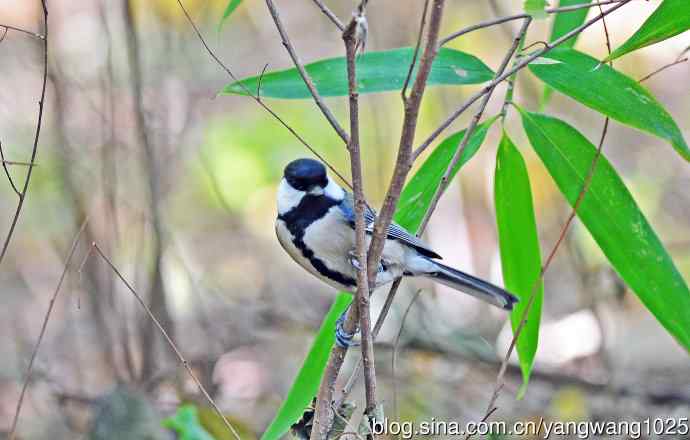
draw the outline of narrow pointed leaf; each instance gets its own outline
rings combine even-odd
[[[302,415],[304,411],[311,403],[318,390],[335,338],[335,323],[339,316],[345,311],[352,300],[352,294],[341,292],[336,298],[324,320],[297,376],[286,398],[283,402],[277,414],[260,439],[265,440],[279,440]]]
[[[402,89],[413,57],[413,48],[408,47],[376,52],[368,52],[356,58],[357,70],[358,92],[362,94],[398,90]],[[481,83],[492,79],[494,74],[481,60],[472,55],[453,49],[441,48],[434,62],[429,76],[428,85],[456,85]],[[240,80],[253,94],[261,82],[261,97],[288,99],[311,99],[311,95],[295,68],[265,73],[262,78],[256,76]],[[344,56],[317,61],[305,66],[320,94],[326,97],[347,96],[348,90],[346,71],[346,62]],[[237,81],[226,86],[220,94],[236,94],[245,95],[246,91]],[[417,75],[415,70],[413,78]]]
[[[529,303],[530,296],[535,295],[531,307],[525,316],[526,322],[516,343],[516,347],[523,378],[523,383],[517,396],[521,399],[526,390],[538,345],[538,341],[543,295],[543,282],[540,277],[541,265],[541,256],[528,172],[522,155],[504,131],[497,153],[494,187],[494,196],[504,285],[507,290],[518,296],[519,300],[511,313],[511,322],[514,333],[518,327]]]
[[[220,30],[225,22],[241,3],[243,1],[241,0],[230,0],[227,5],[225,9],[222,17],[219,23],[218,28]]]
[[[667,140],[682,157],[690,161],[690,150],[673,118],[647,89],[634,80],[590,56],[572,49],[555,49],[529,66],[530,70],[540,79],[556,90],[599,112],[625,124]]]
[[[417,231],[446,170],[450,164],[455,153],[465,133],[465,129],[451,135],[438,145],[403,189],[395,217],[396,222],[411,232]],[[457,174],[458,170],[474,156],[483,142],[489,129],[498,117],[493,117],[478,126],[470,138],[450,176],[450,180]]]
[[[567,12],[556,13],[553,23],[551,34],[549,40],[551,42],[565,35],[574,29],[583,24],[589,12],[589,7]],[[591,0],[560,0],[558,7],[564,7],[591,3]],[[545,108],[553,91],[552,87],[545,86],[540,104],[541,108]],[[561,44],[560,47],[564,47],[573,48],[579,35],[578,33]]]
[[[602,155],[597,163],[590,187],[576,213],[616,271],[647,308],[685,350],[690,350],[690,291],[663,245],[641,211],[622,180],[607,159]],[[526,112],[521,110],[522,122],[530,142],[562,193],[571,205],[575,203],[596,153],[596,147],[574,128],[561,120],[540,114]]]
[[[608,56],[607,60],[611,60],[638,49],[660,42],[684,32],[690,29],[690,1],[686,0],[664,0],[652,14],[632,36],[622,45],[616,49],[612,54]]]

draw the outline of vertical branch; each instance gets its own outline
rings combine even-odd
[[[370,296],[369,280],[373,277],[367,273],[366,226],[364,216],[366,205],[364,196],[360,149],[359,130],[358,96],[356,78],[356,56],[358,47],[357,32],[358,20],[352,19],[343,34],[346,51],[350,115],[350,141],[348,145],[350,156],[353,186],[354,190],[356,249],[357,258],[359,262],[359,269],[357,273],[357,292],[356,296],[362,339],[361,347],[365,377],[366,414],[373,412],[376,406],[376,382],[373,343],[371,331]]]
[[[42,6],[44,26],[44,32],[41,39],[43,47],[43,55],[42,59],[43,63],[42,83],[40,97],[38,104],[39,108],[30,162],[21,192],[19,195],[19,201],[12,219],[10,228],[4,241],[0,253],[0,265],[6,254],[19,219],[26,196],[33,171],[37,153],[42,121],[46,90],[48,67],[48,12],[46,0],[41,0]]]
[[[136,32],[133,20],[133,5],[131,0],[124,0],[123,5],[123,12],[126,31],[126,41],[128,62],[130,66],[131,81],[136,123],[136,135],[139,143],[143,150],[143,160],[147,177],[149,201],[152,212],[151,220],[154,235],[153,252],[154,260],[150,296],[150,308],[160,318],[162,325],[174,336],[174,324],[169,313],[162,274],[163,232],[160,204],[161,195],[160,182],[161,174],[154,148],[148,134],[144,114],[141,60]],[[145,381],[153,375],[156,367],[156,341],[155,328],[151,321],[145,321],[143,331],[143,344],[144,359],[141,378]]]
[[[434,0],[432,5],[426,46],[421,60],[420,67],[409,97],[404,104],[404,119],[400,143],[394,171],[381,211],[376,220],[374,227],[368,255],[368,272],[370,276],[369,283],[374,283],[371,274],[375,275],[384,246],[388,228],[391,223],[407,175],[412,165],[412,147],[417,125],[419,110],[426,86],[427,80],[434,60],[438,51],[438,37],[443,14],[444,0]]]
[[[411,167],[411,155],[419,109],[433,61],[438,51],[438,38],[443,12],[444,0],[433,0],[427,40],[420,64],[419,72],[415,79],[410,95],[405,101],[404,106],[405,114],[399,150],[394,173],[381,213],[377,218],[367,257],[367,269],[368,285],[374,285],[374,279],[389,226],[406,177]],[[323,439],[327,437],[333,418],[331,404],[335,383],[347,350],[336,345],[332,350],[317,396],[317,406],[311,436],[312,440]],[[351,307],[344,325],[346,331],[354,330],[358,317],[357,307]],[[355,24],[353,19],[347,29]]]

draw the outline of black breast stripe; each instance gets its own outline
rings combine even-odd
[[[324,217],[329,210],[339,203],[335,200],[322,196],[305,195],[298,205],[286,213],[278,215],[278,218],[284,222],[287,228],[293,236],[292,243],[300,250],[302,254],[320,274],[343,285],[351,287],[356,287],[356,279],[331,269],[320,259],[314,255],[314,252],[304,243],[304,236],[306,228],[314,222]]]

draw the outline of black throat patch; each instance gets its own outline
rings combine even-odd
[[[286,213],[278,215],[278,219],[282,220],[293,237],[292,241],[295,246],[300,250],[302,254],[321,275],[348,287],[356,288],[356,280],[353,278],[334,270],[330,269],[322,260],[315,256],[313,250],[308,247],[304,241],[304,236],[306,228],[314,222],[324,217],[332,207],[337,206],[340,202],[324,196],[305,195],[301,200],[299,204]]]

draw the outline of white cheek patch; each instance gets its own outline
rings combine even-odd
[[[283,177],[278,188],[277,199],[277,207],[279,215],[285,214],[298,205],[306,193],[302,191],[297,190],[287,183],[287,181]]]
[[[327,186],[323,190],[325,195],[335,200],[342,200],[344,197],[344,190],[329,177],[328,178],[328,182]]]

